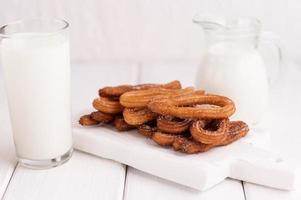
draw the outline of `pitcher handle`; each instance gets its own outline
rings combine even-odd
[[[268,76],[269,80],[269,85],[272,87],[275,83],[281,73],[283,69],[284,61],[284,49],[282,44],[278,35],[272,32],[265,31],[263,32],[262,32],[259,44],[264,44],[268,45],[273,46],[277,49],[278,59],[278,69],[276,73],[271,76]]]

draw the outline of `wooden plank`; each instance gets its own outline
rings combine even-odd
[[[0,125],[0,198],[2,197],[10,180],[11,177],[17,163],[17,161],[15,157],[12,133],[9,116],[7,103],[4,89],[3,85],[2,70],[0,70]]]
[[[95,199],[120,200],[122,199],[123,193],[125,174],[125,166],[115,162],[95,157],[76,151],[70,161],[59,167],[48,170],[33,170],[18,166],[15,172],[4,197],[7,200],[35,200],[74,199],[72,200],[81,199],[87,199],[91,200]]]
[[[269,188],[254,184],[244,182],[244,185],[246,197],[247,200],[269,199],[276,200],[300,200],[301,198],[301,189],[300,191],[301,185],[300,185],[296,191],[286,191]]]
[[[271,147],[282,155],[288,157],[293,157],[301,162],[300,154],[301,148],[301,139],[300,132],[295,130],[296,125],[300,123],[301,103],[301,93],[299,92],[301,83],[301,69],[291,63],[287,67],[281,78],[273,89],[271,95],[270,108],[266,117],[265,124],[271,132]],[[247,199],[250,200],[262,199],[285,200],[301,199],[301,183],[297,187],[295,191],[287,191],[277,190],[248,183],[244,183],[245,190]],[[299,177],[299,182],[301,182],[301,176]]]
[[[200,199],[204,200],[221,199],[244,200],[244,195],[241,182],[236,180],[228,179],[219,184],[212,189],[202,192],[174,183],[148,174],[130,167],[128,167],[124,200],[140,200],[138,199],[150,200],[157,199],[155,200],[166,199],[180,200],[184,199],[189,200],[194,200]],[[188,169],[182,169],[185,170],[190,170]]]

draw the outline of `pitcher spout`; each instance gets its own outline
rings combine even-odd
[[[224,34],[228,36],[253,36],[258,35],[261,29],[261,25],[260,21],[255,18],[249,17],[230,17],[224,16],[206,15],[198,14],[193,18],[193,22],[198,25],[199,25],[206,31],[213,32],[221,34]]]
[[[225,22],[223,18],[223,17],[216,16],[210,15],[204,15],[198,14],[194,17],[193,18],[193,23],[194,23],[201,26],[204,30],[219,30],[225,29]]]

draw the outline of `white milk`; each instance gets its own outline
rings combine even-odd
[[[13,39],[3,39],[1,47],[2,64],[4,71],[5,84],[6,86],[15,145],[17,154],[19,158],[28,159],[46,159],[55,158],[64,154],[72,148],[71,119],[70,88],[69,41],[60,35],[40,37],[33,33],[27,33],[25,34],[16,34]]]
[[[204,60],[197,76],[197,86],[204,89],[208,92],[227,96],[234,100],[236,107],[236,113],[233,117],[233,119],[240,119],[252,124],[259,122],[261,117],[267,106],[268,100],[268,84],[266,72],[263,60],[257,50],[253,48],[239,45],[228,42],[222,42],[212,45],[208,50],[204,57]]]

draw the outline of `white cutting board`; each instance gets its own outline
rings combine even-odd
[[[230,145],[216,148],[204,153],[189,155],[174,151],[171,149],[159,146],[151,140],[139,134],[134,130],[127,132],[117,132],[113,127],[107,126],[82,127],[77,123],[78,117],[75,117],[73,126],[74,140],[76,149],[96,155],[101,157],[111,159],[120,162],[156,176],[193,188],[200,190],[205,190],[217,184],[228,177],[254,183],[281,189],[290,190],[295,188],[296,180],[300,180],[298,177],[299,165],[297,161],[285,159],[276,154],[270,152],[264,148],[268,146],[269,136],[268,132],[261,129],[251,130],[247,136]]]

